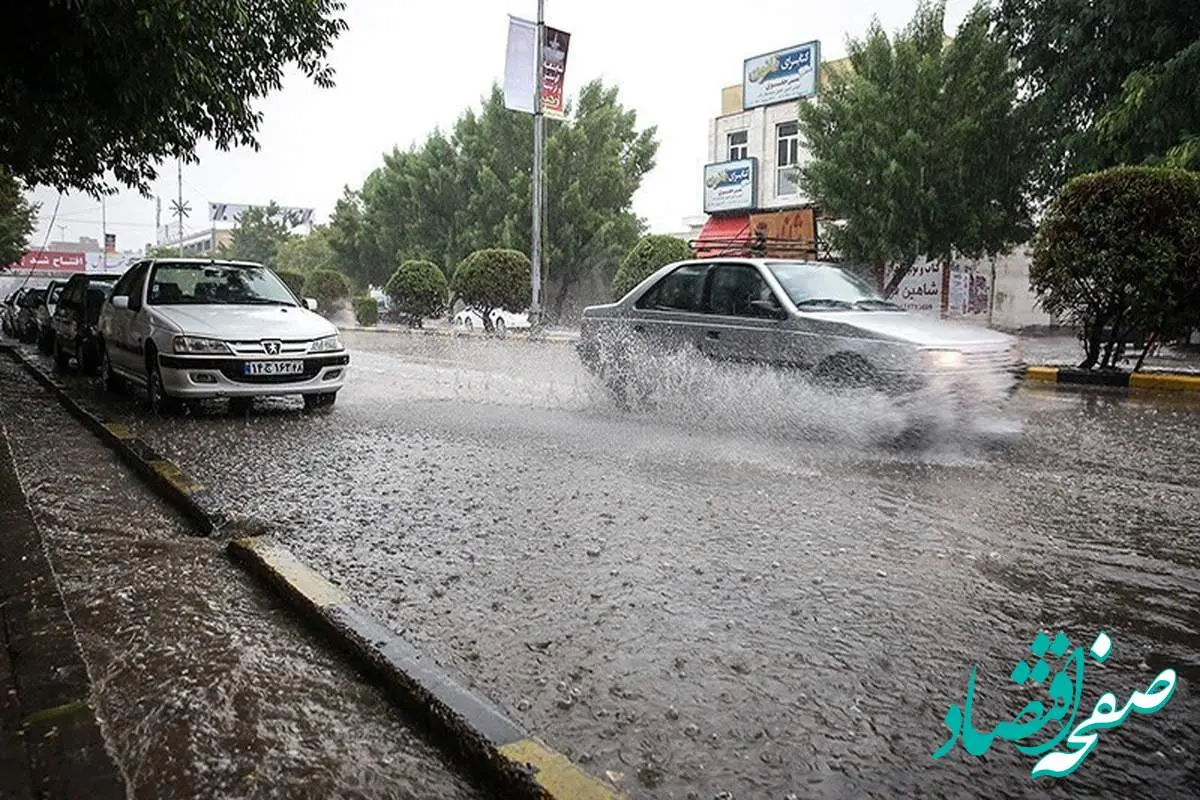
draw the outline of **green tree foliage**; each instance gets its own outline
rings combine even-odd
[[[178,257],[179,253],[179,249],[178,245],[162,244],[164,245],[156,245],[147,247],[145,252],[146,258],[167,258]]]
[[[1163,340],[1181,336],[1200,325],[1200,173],[1174,169],[1138,167],[1120,167],[1073,178],[1054,200],[1037,233],[1030,282],[1047,312],[1069,318],[1077,327],[1086,352],[1082,368],[1115,366],[1131,333],[1141,331]]]
[[[325,269],[319,269],[309,274],[305,280],[303,296],[317,300],[318,311],[324,314],[329,314],[336,310],[340,303],[350,296],[350,283],[346,277],[337,271]]]
[[[329,223],[327,236],[333,258],[332,267],[348,276],[357,288],[364,289],[373,286],[383,286],[389,278],[394,262],[384,258],[375,241],[377,232],[374,227],[368,227],[364,218],[365,212],[362,194],[345,187],[341,198],[337,201]]]
[[[296,271],[284,269],[275,269],[276,275],[296,294],[301,297],[305,297],[303,293],[307,276],[306,274]]]
[[[479,110],[465,111],[449,134],[436,131],[419,147],[389,154],[356,196],[344,197],[331,225],[342,232],[337,244],[360,265],[358,274],[379,282],[379,253],[401,253],[403,257],[431,260],[448,272],[471,251],[495,247],[528,249],[531,235],[531,169],[532,117],[505,109],[502,90],[495,86]],[[593,273],[608,278],[645,227],[632,211],[632,198],[646,173],[653,167],[657,148],[654,128],[638,129],[636,113],[619,104],[617,89],[595,81],[584,86],[566,121],[548,121],[545,157],[546,187],[544,277],[558,288],[549,310],[558,315],[571,288]]]
[[[21,4],[21,23],[0,25],[0,162],[29,184],[100,193],[106,191],[105,177],[110,171],[117,181],[148,194],[160,161],[193,154],[198,140],[212,140],[219,149],[241,146],[259,147],[255,137],[262,116],[253,103],[281,86],[285,70],[296,69],[322,87],[332,86],[332,71],[324,59],[344,26],[341,0],[261,0],[249,5],[228,0],[184,4],[173,0],[143,0],[136,3],[98,2],[41,2]]]
[[[847,260],[872,267],[878,281],[887,295],[922,256],[946,262],[956,255],[973,258],[1006,251],[1030,233],[1025,189],[1032,155],[1023,143],[1022,116],[1014,110],[1017,88],[1004,45],[995,38],[985,6],[975,7],[949,43],[944,33],[944,4],[921,4],[909,25],[892,39],[874,22],[864,40],[849,42],[850,69],[832,72],[830,86],[815,103],[800,103],[801,136],[808,142],[813,159],[800,170],[802,188],[826,211],[845,221],[841,226],[828,226],[833,247]],[[895,265],[890,286],[882,287],[885,264]]]
[[[301,273],[306,275],[318,269],[330,268],[334,266],[334,256],[329,241],[329,229],[324,226],[316,226],[310,234],[299,236],[287,236],[277,245],[274,259],[277,267]]]
[[[689,244],[673,236],[652,234],[642,237],[634,247],[627,253],[614,277],[612,286],[614,297],[621,298],[638,284],[658,269],[670,263],[686,260],[694,256]]]
[[[395,311],[406,318],[413,327],[421,327],[424,319],[442,314],[446,310],[448,295],[448,283],[441,269],[431,261],[415,259],[403,262],[387,281],[385,291]]]
[[[26,200],[21,183],[0,166],[0,267],[8,266],[20,260],[26,251],[29,236],[34,229],[38,207]]]
[[[360,326],[367,327],[375,326],[379,320],[379,305],[375,298],[369,295],[358,295],[353,298],[352,303],[355,317]]]
[[[271,267],[276,266],[278,249],[294,237],[291,231],[296,225],[296,219],[282,213],[276,202],[271,202],[267,207],[251,207],[241,214],[236,225],[232,230],[230,244],[220,248],[220,256],[228,259],[254,262]]]
[[[531,262],[524,253],[509,249],[483,249],[471,253],[458,265],[450,282],[450,288],[454,295],[468,306],[476,309],[482,317],[485,331],[493,332],[492,313],[497,308],[515,312],[528,307],[531,291]]]
[[[1123,163],[1157,163],[1167,159],[1179,165],[1196,164],[1200,117],[1200,9],[1193,0],[999,0],[996,11],[997,26],[1018,66],[1029,119],[1026,135],[1041,149],[1035,183],[1037,196],[1050,198],[1069,177]]]

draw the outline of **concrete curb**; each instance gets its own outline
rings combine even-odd
[[[345,652],[379,678],[398,700],[424,723],[439,740],[507,796],[567,800],[607,800],[620,796],[613,787],[583,772],[565,757],[509,720],[498,707],[463,688],[408,643],[355,604],[334,584],[300,562],[291,552],[268,536],[232,540],[227,547],[229,555],[288,600],[309,622],[324,630]]]
[[[1160,391],[1189,392],[1200,392],[1200,376],[1179,373],[1155,372],[1093,371],[1059,367],[1035,366],[1026,369],[1025,380],[1080,386],[1096,386]]]
[[[102,415],[89,409],[69,395],[64,384],[18,349],[8,344],[0,344],[1,348],[42,385],[53,392],[61,404],[118,455],[122,461],[142,477],[158,495],[182,513],[194,526],[200,535],[210,535],[220,530],[229,520],[210,491],[200,483],[186,476],[180,468],[134,435],[127,426],[109,421]]]
[[[443,748],[505,797],[547,800],[613,800],[622,797],[613,787],[582,771],[565,757],[509,720],[497,706],[458,685],[430,660],[347,597],[340,588],[304,564],[270,537],[252,537],[230,540],[225,551],[271,592],[289,603],[330,642],[379,680],[400,706],[423,722]],[[25,369],[156,491],[184,514],[202,535],[217,533],[229,520],[209,491],[139,439],[124,425],[108,421],[67,395],[66,386],[20,350],[2,342],[0,348]]]

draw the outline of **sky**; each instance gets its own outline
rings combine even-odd
[[[536,19],[536,0],[442,0],[432,3],[403,0],[347,0],[344,16],[350,28],[337,40],[330,57],[337,85],[319,90],[298,73],[289,73],[282,89],[257,103],[264,117],[257,136],[262,148],[220,152],[207,142],[198,147],[199,163],[183,165],[183,198],[192,210],[184,231],[205,230],[208,202],[314,207],[316,223],[325,222],[344,186],[358,188],[387,152],[421,143],[433,129],[447,130],[467,107],[477,107],[494,82],[503,82],[508,15]],[[656,233],[681,230],[683,218],[702,214],[701,176],[707,157],[709,123],[720,111],[720,88],[740,82],[744,58],[819,39],[824,61],[844,56],[847,36],[860,37],[876,15],[889,32],[901,27],[912,17],[917,0],[841,0],[837,3],[787,0],[610,0],[603,3],[545,0],[545,23],[571,34],[566,75],[568,96],[595,77],[620,87],[620,102],[637,111],[640,126],[656,125],[660,144],[657,163],[634,198],[634,209]],[[32,194],[42,205],[31,246],[86,236],[101,239],[103,215],[120,251],[137,250],[155,239],[155,200],[127,190],[102,202],[82,194],[62,195],[43,187]],[[162,197],[163,223],[169,222],[170,204],[178,195],[175,162],[164,164],[152,191]],[[951,34],[973,5],[973,0],[948,0],[946,26]]]

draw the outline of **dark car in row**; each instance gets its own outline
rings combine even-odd
[[[102,346],[98,325],[101,309],[113,286],[121,276],[117,274],[78,274],[70,278],[62,287],[50,325],[49,348],[58,369],[67,371],[73,359],[80,373],[88,375],[96,374],[101,360]]]

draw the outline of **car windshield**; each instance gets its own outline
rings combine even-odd
[[[899,306],[883,299],[871,286],[857,277],[835,266],[798,262],[769,263],[768,267],[794,304],[802,310],[899,310]]]
[[[153,305],[271,305],[297,306],[297,301],[288,288],[266,267],[251,265],[169,263],[157,264],[152,273],[147,302]]]

